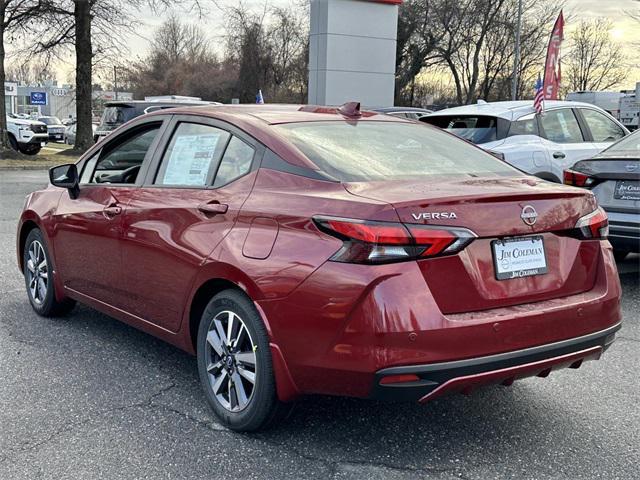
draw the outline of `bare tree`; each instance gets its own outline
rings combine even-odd
[[[242,3],[232,7],[220,7],[226,19],[226,44],[225,61],[237,67],[238,76],[233,94],[239,98],[241,102],[252,102],[260,88],[268,101],[297,101],[306,96],[308,53],[308,37],[306,23],[299,11],[293,8],[269,8],[267,4],[261,12],[254,12]]]
[[[128,69],[125,79],[136,95],[172,93],[191,96],[196,96],[209,100],[220,100],[230,96],[230,89],[237,76],[233,69],[218,60],[203,30],[195,25],[183,24],[175,17],[171,17],[157,29],[152,38],[149,55]]]
[[[271,64],[273,85],[273,94],[274,100],[278,100],[281,96],[287,99],[289,92],[280,90],[288,90],[292,88],[299,89],[300,79],[306,84],[306,75],[302,80],[299,75],[302,68],[306,71],[308,62],[308,52],[307,47],[308,43],[307,18],[305,14],[304,19],[300,12],[292,8],[273,8],[270,20],[266,33],[272,56]]]
[[[447,54],[445,59],[453,75],[459,103],[471,103],[477,99],[477,91],[482,68],[481,61],[483,51],[485,51],[486,43],[492,30],[496,27],[499,16],[507,0],[472,0],[468,2],[461,2],[464,8],[458,20],[463,27],[459,32],[463,41],[458,49]]]
[[[75,53],[76,108],[77,118],[76,149],[85,150],[93,144],[91,123],[92,117],[92,85],[94,66],[106,58],[113,58],[115,52],[126,50],[126,46],[122,42],[123,32],[134,32],[135,23],[130,14],[144,6],[148,6],[156,12],[177,4],[191,5],[200,13],[199,0],[171,1],[167,0],[49,0],[48,8],[43,13],[37,52],[59,52],[72,48]]]
[[[410,105],[414,104],[416,93],[416,77],[422,70],[440,62],[436,50],[442,35],[442,30],[438,30],[434,27],[436,23],[434,19],[437,9],[440,8],[439,0],[408,0],[401,5],[398,18],[396,57],[395,100],[396,105],[406,104]]]
[[[33,58],[21,59],[14,61],[5,68],[5,73],[7,81],[13,81],[22,84],[30,85],[42,83],[44,81],[54,79],[55,75],[49,63],[45,61],[40,61],[37,59]]]
[[[6,106],[4,82],[6,77],[5,72],[5,58],[6,54],[5,45],[6,37],[10,37],[9,40],[14,39],[23,34],[39,12],[41,7],[41,0],[0,0],[0,149],[9,148],[9,141],[7,133]]]
[[[625,63],[625,55],[621,45],[613,41],[610,34],[612,23],[606,19],[582,20],[571,35],[568,53],[562,57],[564,78],[563,82],[566,87],[576,91],[587,90],[606,90],[616,86],[625,80],[628,74],[628,69]]]

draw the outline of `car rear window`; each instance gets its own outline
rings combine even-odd
[[[135,109],[131,107],[121,106],[110,106],[105,108],[102,118],[102,124],[122,124],[135,117]]]
[[[509,165],[476,147],[442,131],[419,124],[387,122],[315,122],[282,124],[274,127],[285,136],[325,173],[343,182],[412,179],[440,175],[454,175],[475,177],[500,175],[511,176],[521,174]]]
[[[640,156],[640,131],[638,131],[617,142],[600,153],[600,156],[628,156],[636,158]]]
[[[448,131],[475,144],[488,143],[497,139],[497,117],[478,115],[444,115],[442,116],[431,116],[423,118],[422,121],[432,124]]]

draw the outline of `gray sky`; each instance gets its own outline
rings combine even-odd
[[[612,35],[616,40],[629,45],[640,40],[640,23],[630,18],[624,11],[636,11],[640,14],[640,1],[634,0],[566,0],[566,12],[570,17],[572,21],[567,24],[566,30],[570,33],[573,24],[584,18],[603,17],[608,17],[613,23]],[[156,18],[150,10],[144,10],[137,15],[140,22],[140,27],[136,35],[130,35],[126,40],[130,50],[129,56],[133,58],[145,56],[148,50],[149,40],[154,30],[169,13]],[[174,10],[177,15],[186,19],[192,18],[194,23],[199,24],[209,35],[214,45],[221,44],[223,29],[223,20],[221,12],[215,5],[215,0],[203,0],[208,12],[201,20],[180,10]],[[63,82],[68,80],[69,74],[73,70],[70,56],[68,64],[60,64],[58,70],[59,80]],[[270,6],[284,6],[292,4],[292,0],[266,0]],[[252,0],[244,3],[257,10],[264,8],[265,2]],[[224,6],[236,4],[238,0],[217,0],[217,4]],[[636,69],[636,78],[629,78],[630,87],[640,80],[640,70]],[[640,57],[636,47],[627,51]],[[632,63],[640,66],[640,58],[635,58]]]

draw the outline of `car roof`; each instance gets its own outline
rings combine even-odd
[[[525,115],[535,113],[535,109],[533,105],[533,100],[524,100],[520,101],[508,101],[480,103],[451,108],[442,110],[429,114],[428,117],[455,115],[485,115],[499,117],[509,120],[513,120],[521,117]],[[584,107],[600,110],[601,109],[591,104],[582,102],[572,101],[545,100],[545,109]]]
[[[382,113],[405,112],[429,113],[433,111],[425,108],[415,107],[407,107],[395,106],[393,107],[386,107],[374,108],[371,110]]]
[[[241,105],[229,105],[181,106],[174,108],[154,111],[144,116],[146,118],[171,115],[186,115],[206,117],[228,123],[245,132],[269,148],[288,162],[300,166],[311,168],[318,168],[280,132],[271,126],[275,125],[293,123],[330,121],[339,122],[376,122],[416,124],[411,120],[366,110],[361,110],[361,116],[354,116],[344,115],[338,111],[339,107],[333,106],[293,105],[278,104],[245,104]]]
[[[244,104],[238,105],[178,106],[174,108],[150,113],[154,115],[161,114],[196,114],[230,121],[231,123],[246,122],[256,125],[271,125],[302,122],[333,121],[377,121],[413,123],[408,120],[381,114],[381,113],[369,110],[361,110],[361,116],[351,116],[340,113],[337,106],[298,105],[293,104]]]

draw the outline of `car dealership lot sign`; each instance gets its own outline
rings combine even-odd
[[[33,105],[47,105],[47,93],[45,92],[31,92],[30,95],[30,104]]]
[[[4,82],[4,85],[5,95],[14,97],[17,96],[17,91],[18,87],[17,83],[13,82]]]

